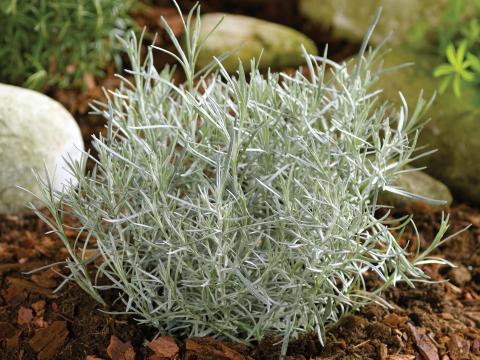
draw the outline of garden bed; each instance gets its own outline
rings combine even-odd
[[[132,318],[125,315],[111,315],[101,311],[123,311],[119,303],[104,309],[73,283],[69,283],[58,293],[52,292],[62,281],[63,268],[59,266],[30,275],[24,273],[52,263],[64,260],[67,254],[62,244],[54,235],[45,235],[49,229],[35,215],[0,216],[0,336],[2,359],[160,359],[165,358],[186,359],[275,359],[279,357],[281,344],[274,338],[268,338],[252,347],[210,338],[175,339],[165,338],[147,345],[158,336],[154,329],[139,325]],[[435,254],[453,262],[458,268],[426,266],[427,273],[436,281],[450,280],[433,284],[419,284],[413,289],[404,285],[390,288],[383,296],[393,307],[388,310],[374,304],[345,317],[327,332],[327,345],[322,347],[314,335],[308,335],[291,342],[288,352],[289,359],[388,359],[392,360],[423,359],[473,359],[480,358],[480,252],[480,210],[464,204],[456,204],[450,211],[450,234],[472,224],[470,228],[442,246]],[[88,149],[90,136],[104,130],[104,120],[87,114],[88,102],[102,97],[101,87],[114,88],[118,83],[111,68],[104,79],[92,79],[85,93],[74,90],[53,90],[49,93],[62,103],[76,116]],[[320,46],[329,41],[329,37],[297,15],[295,1],[287,2],[265,1],[261,7],[251,0],[228,10],[283,23],[307,33]],[[424,248],[431,241],[439,226],[442,212],[420,204],[412,204],[409,208],[394,210],[395,215],[413,214],[421,236],[421,244]],[[174,18],[174,13],[167,8],[152,7],[133,14],[140,25],[161,31],[157,18],[161,14]],[[330,47],[334,59],[344,58],[356,51],[358,45],[339,42]],[[205,1],[204,11],[223,11],[227,9],[223,1]],[[414,238],[411,226],[403,238]],[[365,276],[372,284],[376,281],[372,274]],[[105,300],[115,299],[115,294],[106,294]],[[75,225],[72,220],[67,220],[69,225]],[[164,59],[158,58],[160,65]]]
[[[334,328],[329,329],[327,346],[322,348],[312,334],[291,342],[288,355],[293,359],[315,358],[322,359],[437,359],[437,351],[440,359],[471,359],[480,358],[480,298],[478,294],[480,287],[480,210],[464,205],[457,205],[451,209],[451,232],[473,224],[468,230],[446,243],[437,255],[443,256],[457,265],[457,269],[427,267],[428,273],[437,281],[450,280],[435,284],[418,284],[415,289],[402,285],[387,291],[384,295],[394,308],[388,311],[378,305],[371,305],[343,318]],[[53,236],[45,234],[48,229],[33,215],[0,218],[0,278],[2,286],[0,305],[0,333],[2,352],[6,359],[85,359],[89,356],[105,359],[121,359],[115,349],[124,351],[124,359],[147,358],[155,353],[146,344],[157,336],[154,329],[136,324],[132,317],[104,314],[101,310],[121,311],[121,307],[102,308],[76,285],[67,285],[60,293],[53,293],[53,289],[63,280],[55,271],[62,272],[60,267],[25,276],[23,272],[64,259],[66,254],[61,243]],[[175,339],[180,347],[178,359],[276,359],[281,347],[272,339],[268,339],[251,348],[245,346],[207,338]],[[407,209],[397,210],[396,214],[412,212],[421,234],[422,247],[428,244],[436,230],[442,212],[417,204]],[[122,342],[132,344],[121,347],[115,337]],[[370,281],[376,281],[369,275]]]

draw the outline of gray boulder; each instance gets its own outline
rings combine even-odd
[[[240,59],[245,69],[250,70],[250,60],[258,57],[263,49],[260,65],[260,68],[294,66],[298,66],[305,62],[301,48],[302,43],[309,54],[317,54],[317,49],[313,41],[300,32],[285,26],[246,16],[218,13],[211,13],[202,16],[201,40],[209,33],[223,17],[223,21],[215,31],[206,41],[197,61],[197,66],[200,68],[210,63],[214,57],[239,49],[235,54],[226,59],[223,63],[227,71],[233,73],[238,69]]]
[[[450,90],[443,94],[438,94],[427,115],[432,119],[425,127],[420,136],[418,146],[426,146],[430,149],[439,149],[436,153],[416,161],[415,166],[427,166],[426,172],[446,184],[455,196],[462,199],[480,203],[480,108],[478,100],[478,91],[474,88],[464,88],[461,98],[456,98]],[[411,50],[405,47],[398,47],[387,55],[384,59],[384,66],[388,67],[413,61],[415,65],[396,71],[384,74],[375,87],[383,89],[383,97],[395,103],[400,106],[399,90],[404,94],[411,111],[413,111],[421,89],[423,89],[425,99],[430,97],[438,90],[439,80],[432,76],[432,71],[441,59],[428,53],[417,50]]]
[[[382,7],[382,14],[372,39],[372,43],[377,43],[392,32],[391,43],[399,43],[404,41],[415,31],[425,32],[427,36],[435,30],[450,0],[363,0],[359,1],[345,0],[300,0],[299,10],[302,15],[324,27],[332,30],[335,37],[346,39],[355,42],[360,42],[368,29],[378,8]],[[465,15],[474,12],[474,1],[465,1],[466,8]]]
[[[22,212],[30,202],[39,205],[35,197],[17,187],[19,186],[38,194],[40,189],[33,176],[32,169],[44,177],[44,163],[53,180],[54,188],[59,190],[73,180],[65,168],[65,163],[63,157],[69,156],[74,160],[79,158],[84,147],[80,130],[74,119],[62,105],[46,96],[34,91],[0,83],[0,213],[7,214]]]

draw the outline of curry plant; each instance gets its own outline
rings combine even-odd
[[[141,61],[140,41],[132,34],[123,41],[132,65],[119,89],[109,94],[108,102],[94,107],[108,122],[106,135],[92,138],[98,157],[85,154],[81,162],[69,161],[69,169],[79,183],[56,193],[49,178],[39,179],[43,185],[43,199],[52,215],[48,218],[38,212],[62,239],[70,255],[65,264],[71,272],[70,277],[102,304],[104,291],[113,289],[126,314],[163,332],[189,336],[214,335],[249,343],[271,333],[281,336],[283,354],[291,337],[314,330],[325,343],[325,328],[347,312],[374,301],[386,304],[379,296],[388,285],[429,280],[420,265],[447,261],[430,257],[448,228],[446,216],[429,249],[409,252],[397,241],[410,218],[395,221],[379,214],[378,195],[382,190],[413,197],[393,185],[397,175],[417,156],[415,145],[429,103],[420,98],[414,110],[405,105],[394,111],[391,104],[381,102],[379,92],[370,89],[383,70],[378,67],[380,50],[366,49],[371,29],[355,62],[342,64],[305,53],[306,68],[293,73],[260,73],[255,59],[248,74],[240,63],[236,74],[227,73],[217,58],[206,69],[196,69],[195,62],[205,40],[199,37],[201,24],[199,8],[195,6],[184,21],[186,38],[184,48],[165,24],[177,52],[149,47],[145,61]],[[158,50],[172,54],[187,77],[184,84],[174,81],[174,68],[155,69],[153,53]],[[77,240],[69,241],[62,218],[67,214],[79,221]],[[366,286],[365,275],[368,271],[379,279],[377,285]],[[83,167],[88,158],[96,164],[86,176]]]
[[[42,0],[19,1],[15,0],[0,0],[0,82],[16,84],[32,88],[45,90],[52,87],[82,87],[87,74],[94,76],[101,75],[103,70],[120,51],[114,36],[131,25],[127,11],[137,0],[64,0],[60,1]]]

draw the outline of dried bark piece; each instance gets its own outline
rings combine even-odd
[[[49,327],[38,330],[29,342],[30,347],[37,353],[37,360],[42,360],[53,359],[55,355],[64,343],[68,335],[68,330],[66,327],[66,321],[54,321]]]
[[[23,325],[30,324],[33,319],[33,313],[32,309],[21,306],[18,311],[17,322],[19,325]]]
[[[20,304],[26,299],[27,295],[25,290],[23,287],[14,285],[10,285],[7,289],[2,290],[2,296],[7,304],[11,305],[12,306],[16,306]]]
[[[456,285],[460,287],[464,287],[466,284],[472,280],[472,276],[470,272],[465,266],[460,264],[458,267],[450,269],[448,273],[448,275],[452,282]]]
[[[40,352],[37,356],[37,360],[47,360],[54,359],[56,354],[60,349],[63,345],[68,335],[68,331],[67,333],[63,334],[57,338],[54,342],[51,343]]]
[[[20,343],[20,337],[22,333],[22,330],[18,330],[15,334],[7,339],[6,340],[6,346],[9,348],[18,348]]]
[[[12,324],[5,322],[0,322],[0,340],[3,340],[11,337],[14,336],[17,330]]]
[[[467,317],[473,321],[477,324],[480,324],[480,311],[465,311],[464,313],[466,317]]]
[[[14,263],[8,263],[0,264],[0,273],[10,272],[11,271],[20,272],[24,272],[32,270],[40,267],[46,264],[43,262],[32,262],[22,263],[16,262]]]
[[[148,343],[148,347],[153,351],[154,351],[155,355],[161,358],[173,358],[177,356],[179,352],[179,348],[174,339],[168,336],[162,336]]]
[[[415,360],[416,356],[414,355],[389,355],[387,359],[388,360]]]
[[[447,345],[448,346],[449,354],[452,359],[462,359],[468,357],[468,355],[470,351],[470,342],[461,336],[457,334],[453,334],[450,338],[450,339]]]
[[[45,308],[46,303],[45,300],[39,300],[31,305],[31,306],[35,312],[36,316],[40,316],[44,314]]]
[[[388,325],[393,327],[397,327],[402,325],[406,323],[408,319],[406,316],[399,316],[399,315],[395,313],[392,313],[388,314],[384,317],[383,322]]]
[[[378,354],[380,359],[382,360],[386,360],[388,355],[388,351],[387,347],[384,343],[380,343],[378,346]]]
[[[112,334],[110,341],[110,343],[107,349],[107,355],[113,360],[135,360],[135,354],[134,350],[130,341],[123,343],[119,338]]]
[[[46,257],[51,257],[51,256],[55,250],[55,248],[57,244],[55,240],[50,237],[46,236],[42,236],[40,240],[36,240],[36,242],[33,247],[36,251],[40,253]]]
[[[43,288],[52,289],[56,288],[58,285],[58,281],[56,280],[57,274],[56,274],[50,270],[47,270],[34,275],[33,274],[31,278],[34,283]]]
[[[189,360],[190,359],[204,360],[213,359],[244,360],[246,360],[246,357],[230,347],[224,342],[210,337],[209,337],[196,337],[185,340],[185,346],[186,350],[185,359]]]
[[[439,357],[437,349],[431,341],[426,335],[419,332],[415,326],[410,323],[407,323],[407,326],[411,334],[415,341],[415,343],[421,354],[428,360],[439,360]]]
[[[451,313],[447,312],[443,312],[442,314],[441,312],[441,317],[446,320],[453,320],[455,319],[453,315]]]
[[[11,277],[7,277],[7,281],[9,284],[9,286],[13,286],[26,291],[37,294],[45,296],[49,298],[54,298],[56,297],[50,289],[47,289],[40,287],[31,281],[19,278]]]
[[[44,317],[39,317],[41,318],[35,318],[32,323],[34,327],[38,329],[39,328],[44,328],[48,327],[48,323],[42,318]]]

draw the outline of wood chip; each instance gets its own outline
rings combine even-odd
[[[9,348],[15,349],[19,347],[20,343],[20,339],[22,332],[22,330],[17,330],[15,334],[7,339],[6,340],[6,346]]]
[[[107,355],[113,360],[135,360],[135,352],[130,341],[126,342],[122,342],[119,338],[112,334],[110,341],[110,343],[107,349]]]
[[[466,311],[464,312],[465,316],[466,316],[477,324],[478,327],[480,324],[480,311]]]
[[[211,359],[246,360],[246,357],[241,354],[230,347],[224,342],[210,337],[194,337],[196,338],[187,339],[185,342],[185,347],[186,351],[185,358],[190,359],[204,360]]]
[[[56,297],[50,289],[43,288],[28,280],[19,278],[11,277],[7,277],[7,281],[9,285],[9,286],[13,286],[17,288],[25,290],[28,292],[45,296],[48,298],[54,298]]]
[[[65,321],[54,321],[51,325],[46,328],[41,329],[36,332],[34,336],[30,339],[29,344],[32,349],[37,353],[37,360],[42,360],[53,359],[55,355],[64,343],[68,335],[68,331]]]
[[[179,348],[174,339],[168,336],[162,336],[150,342],[149,342],[148,346],[154,353],[160,357],[171,359],[177,356],[179,352]]]
[[[20,325],[26,325],[31,323],[33,319],[33,313],[32,309],[21,306],[18,311],[17,322]]]
[[[437,349],[428,337],[424,334],[419,332],[415,326],[410,323],[406,323],[411,335],[414,339],[416,345],[422,355],[428,360],[439,360],[439,357]]]
[[[7,322],[0,322],[0,340],[3,340],[11,337],[14,336],[17,330],[18,329],[11,324]]]
[[[473,340],[471,344],[471,351],[474,353],[479,353],[480,351],[480,339],[478,338],[477,338]]]
[[[388,314],[384,317],[383,322],[388,325],[393,327],[397,327],[402,325],[406,323],[408,319],[406,316],[399,316],[399,315],[395,313],[392,313]]]
[[[20,286],[11,285],[6,289],[2,290],[2,296],[7,304],[12,306],[14,307],[20,304],[26,299],[27,295],[27,294],[24,288]]]
[[[31,306],[35,312],[36,315],[39,316],[43,314],[45,310],[45,306],[46,304],[45,300],[40,300],[32,304],[32,306]]]
[[[450,357],[454,359],[460,359],[467,358],[470,351],[470,342],[464,338],[463,337],[463,336],[457,334],[453,334],[450,338],[450,339],[447,345],[448,347]]]
[[[55,279],[56,276],[57,275],[48,270],[40,273],[34,274],[31,278],[34,283],[43,288],[49,289],[53,289],[57,287],[59,282]]]
[[[382,360],[386,360],[388,355],[388,350],[386,345],[382,343],[380,343],[378,350],[379,354],[379,358]]]
[[[40,267],[46,264],[44,263],[46,262],[31,262],[21,263],[17,262],[15,263],[8,263],[0,264],[0,273],[3,273],[11,271],[20,272],[24,272],[32,270]]]
[[[40,328],[44,328],[48,327],[48,323],[42,318],[44,317],[39,317],[41,318],[35,318],[32,323],[34,327],[38,329]]]
[[[454,318],[454,317],[451,313],[447,312],[443,312],[442,314],[441,312],[441,317],[446,320],[453,320]]]
[[[414,355],[389,355],[387,359],[388,360],[415,360],[416,356]]]

